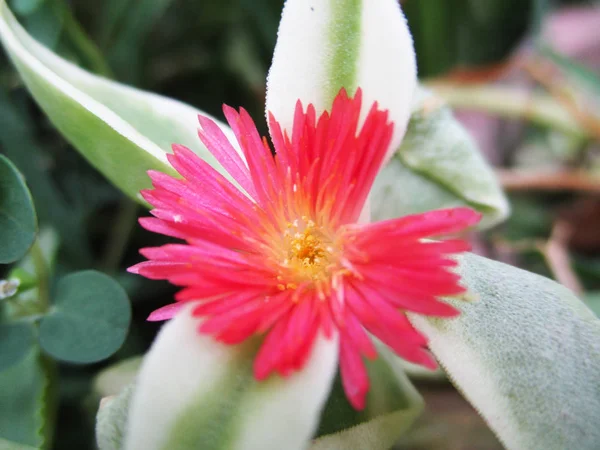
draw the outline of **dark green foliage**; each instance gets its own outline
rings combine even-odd
[[[131,316],[130,307],[127,295],[121,286],[111,278],[99,272],[93,271],[86,271],[68,275],[58,282],[52,306],[49,313],[40,321],[39,334],[40,344],[43,350],[58,360],[79,363],[92,363],[109,357],[122,345],[127,333]]]
[[[22,176],[11,162],[4,156],[0,154],[0,243],[0,264],[12,263],[23,256],[34,240],[36,231],[36,218],[31,197]]]
[[[47,368],[37,346],[32,346],[27,355],[17,364],[6,370],[0,372],[0,415],[0,448],[12,449],[13,447],[3,447],[3,439],[13,444],[29,445],[34,448],[38,448],[44,443],[44,400],[48,385]]]
[[[20,361],[30,350],[35,343],[34,336],[35,331],[32,323],[26,322],[14,322],[12,323],[0,323],[0,372],[12,366]]]
[[[420,77],[440,76],[453,69],[466,67],[473,68],[498,62],[505,59],[527,32],[531,19],[533,0],[452,0],[406,0],[405,9],[411,30],[414,36]]]

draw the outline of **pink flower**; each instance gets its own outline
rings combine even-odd
[[[393,131],[387,111],[380,111],[375,102],[363,123],[359,118],[362,94],[360,88],[352,99],[341,89],[330,111],[317,118],[313,105],[296,105],[292,136],[285,134],[272,114],[268,116],[275,157],[266,139],[260,137],[248,112],[224,106],[224,113],[245,156],[246,164],[216,124],[200,115],[200,139],[239,185],[235,186],[189,149],[175,144],[168,160],[183,178],[177,179],[159,172],[149,172],[155,188],[141,193],[152,206],[154,218],[141,218],[141,224],[148,230],[185,240],[186,244],[172,244],[140,250],[148,260],[129,269],[151,279],[164,279],[184,288],[175,296],[178,302],[152,313],[150,320],[169,319],[185,302],[194,302],[193,316],[198,317],[198,331],[227,344],[238,344],[254,336],[265,336],[253,365],[256,379],[263,379],[275,372],[285,377],[303,368],[319,335],[329,339],[338,336],[341,376],[347,397],[356,409],[364,408],[369,382],[363,358],[376,358],[377,354],[370,335],[375,336],[404,359],[433,369],[437,365],[427,350],[425,338],[408,322],[405,310],[429,316],[452,317],[459,311],[437,298],[441,296],[455,296],[464,292],[459,276],[450,270],[458,264],[450,256],[468,250],[468,244],[458,239],[431,241],[435,237],[459,232],[477,223],[481,215],[468,208],[445,209],[371,224],[359,223],[359,218],[376,175],[385,158]]]

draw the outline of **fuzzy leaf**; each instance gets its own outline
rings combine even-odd
[[[506,218],[509,212],[509,205],[490,166],[486,163],[469,134],[453,116],[450,110],[442,100],[421,88],[416,97],[412,116],[404,139],[394,158],[383,168],[376,180],[370,196],[371,200],[372,216],[374,220],[383,220],[441,208],[468,205],[485,215],[479,225],[484,228],[492,226]]]
[[[219,343],[212,337],[197,333],[198,320],[191,316],[189,307],[184,309],[164,326],[144,361],[137,381],[128,419],[125,448],[129,450],[203,449],[290,450],[306,448],[317,425],[320,413],[328,395],[337,364],[337,343],[335,339],[318,341],[304,369],[285,378],[273,376],[259,383],[253,376],[252,365],[257,350],[254,342],[233,346]]]
[[[0,0],[0,39],[32,95],[58,129],[86,159],[126,194],[140,201],[139,190],[150,187],[150,181],[146,174],[147,170],[152,169],[168,173],[175,173],[165,157],[174,143],[182,144],[193,150],[209,163],[222,170],[214,158],[201,143],[197,136],[197,115],[202,112],[180,102],[136,89],[90,74],[56,55],[33,40],[17,22],[7,6],[5,0]],[[228,127],[223,126],[225,133],[231,132]]]
[[[416,84],[416,66],[412,40],[403,14],[397,0],[325,0],[317,2],[308,2],[304,0],[288,0],[285,4],[278,33],[278,37],[268,78],[266,107],[281,123],[283,127],[291,131],[295,105],[299,98],[306,105],[312,102],[318,113],[330,109],[332,101],[342,87],[352,94],[359,86],[363,92],[363,118],[374,101],[378,102],[380,108],[389,110],[389,119],[394,122],[394,132],[390,148],[391,152],[398,146],[404,134],[410,114],[411,101]]]
[[[137,356],[122,360],[104,369],[95,377],[93,385],[94,394],[98,395],[101,398],[117,395],[126,387],[133,382],[139,371],[143,360],[143,356]]]
[[[430,348],[446,370],[450,379],[481,414],[508,450],[595,450],[600,442],[600,431],[596,419],[600,414],[600,320],[568,289],[546,278],[488,259],[469,254],[461,258],[460,271],[465,285],[480,299],[472,301],[448,300],[461,311],[461,315],[451,320],[425,318],[410,313],[412,323],[429,338]]]
[[[373,362],[367,362],[372,388],[368,395],[366,411],[357,412],[348,402],[338,376],[322,416],[317,438],[311,443],[310,450],[346,450],[367,448],[371,450],[387,450],[412,424],[422,411],[423,401],[404,373],[399,359],[392,359],[387,363],[380,359]],[[133,384],[122,387],[123,381],[131,382],[139,369],[140,358],[136,357],[111,367],[102,372],[95,382],[96,392],[104,392],[111,396],[103,399],[97,417],[96,435],[100,450],[117,450],[121,448],[126,425],[127,412],[133,391]],[[120,388],[120,392],[115,392],[115,388]]]
[[[126,387],[117,395],[110,397],[106,397],[101,400],[96,419],[96,439],[99,450],[121,450],[123,447],[124,438],[126,430],[128,413],[134,389],[133,384]]]
[[[311,445],[310,450],[347,450],[361,448],[367,448],[371,450],[387,450],[412,424],[422,411],[423,401],[404,373],[402,361],[393,357],[386,362],[382,357],[375,361],[366,361],[372,386],[367,398],[367,408],[363,411],[356,411],[348,402],[338,376],[322,415],[317,437]],[[120,448],[125,428],[124,419],[131,397],[133,380],[139,370],[141,358],[135,357],[105,369],[95,380],[95,392],[111,397],[104,399],[97,418],[97,438],[100,450],[114,450]]]

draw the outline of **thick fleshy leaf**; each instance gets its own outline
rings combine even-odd
[[[173,143],[183,144],[193,150],[214,166],[220,168],[217,162],[201,143],[196,134],[198,127],[197,116],[199,111],[183,103],[139,90],[92,75],[56,55],[33,40],[17,22],[4,1],[0,0],[0,39],[31,93],[56,127],[92,164],[128,195],[140,201],[138,191],[151,185],[145,171],[152,169],[174,173],[165,155]],[[229,128],[223,126],[225,132],[229,133]]]
[[[120,348],[127,334],[131,317],[131,310],[129,300],[125,291],[118,283],[108,276],[96,271],[84,271],[68,275],[59,281],[54,298],[54,304],[49,314],[41,320],[39,328],[39,341],[44,351],[59,360],[78,363],[91,363],[107,358]]]
[[[34,326],[31,322],[13,322],[11,323],[0,323],[0,372],[12,366],[22,360],[35,343]]]
[[[398,358],[380,358],[375,361],[366,361],[372,386],[367,398],[367,405],[364,411],[357,411],[348,402],[338,375],[335,381],[322,415],[316,438],[311,445],[310,450],[322,450],[326,449],[347,450],[362,448],[373,450],[387,450],[412,424],[420,414],[423,408],[423,400],[408,379],[404,371],[403,361]],[[132,390],[129,384],[133,382],[140,368],[141,357],[134,357],[114,365],[102,371],[94,381],[94,392],[103,398],[97,419],[97,438],[100,450],[112,450],[120,448],[125,426],[122,419],[128,409]],[[383,350],[385,346],[379,346],[379,352]],[[386,357],[394,355],[387,353]]]
[[[268,79],[266,108],[273,113],[286,129],[291,130],[295,103],[300,99],[304,104],[313,103],[318,113],[330,109],[333,98],[343,86],[352,94],[357,87],[362,88],[364,99],[363,117],[374,101],[390,112],[390,118],[395,124],[394,135],[389,149],[397,148],[403,136],[410,113],[411,102],[416,84],[416,67],[412,39],[397,0],[325,0],[317,2],[309,2],[302,0],[288,0],[285,5],[278,33],[278,38]]]
[[[484,214],[479,226],[485,228],[498,223],[508,216],[509,206],[505,196],[491,168],[482,157],[470,135],[454,117],[444,101],[423,89],[419,89],[414,100],[413,113],[404,140],[395,155],[381,171],[377,177],[370,195],[372,220],[384,220],[435,209],[467,205]]]
[[[12,263],[22,257],[31,245],[35,238],[37,223],[32,199],[23,178],[16,168],[7,158],[0,154],[0,264]]]
[[[93,384],[93,393],[101,398],[117,395],[122,392],[128,385],[132,384],[140,369],[143,360],[143,356],[136,356],[121,361],[102,370],[95,378]]]
[[[0,449],[3,448],[1,438],[12,444],[18,444],[41,449],[45,440],[44,436],[46,399],[46,392],[48,384],[47,374],[38,347],[33,346],[27,356],[18,363],[0,373]],[[8,449],[17,448],[8,446]]]
[[[128,412],[134,390],[134,385],[128,385],[117,395],[103,398],[100,402],[99,408],[96,419],[96,440],[99,450],[122,450],[126,431]]]
[[[317,426],[321,410],[328,396],[337,364],[337,341],[320,340],[303,370],[284,379],[274,376],[264,381],[256,381],[251,370],[256,348],[254,342],[240,346],[229,346],[216,342],[213,338],[198,333],[198,320],[190,316],[190,309],[186,308],[165,325],[145,359],[136,385],[128,422],[125,449],[169,449],[188,450],[200,448],[212,449],[277,450],[284,448],[291,450],[305,448]]]
[[[453,320],[430,319],[410,314],[412,323],[428,337],[430,347],[454,383],[478,410],[506,447],[511,450],[562,450],[567,449],[596,450],[600,441],[600,430],[595,419],[600,415],[600,320],[569,290],[546,278],[488,259],[468,254],[461,258],[460,271],[465,285],[480,298],[473,301],[449,300],[462,314]]]
[[[367,397],[366,408],[362,411],[357,411],[348,403],[338,376],[323,414],[317,437],[311,446],[310,450],[351,450],[355,449],[388,450],[412,424],[423,410],[423,400],[406,376],[399,358],[388,358],[384,355],[376,360],[366,362],[371,386]],[[379,345],[380,356],[384,345]]]

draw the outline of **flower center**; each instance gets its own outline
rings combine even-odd
[[[287,224],[287,227],[283,234],[283,257],[282,266],[290,270],[295,277],[301,281],[316,280],[323,280],[328,277],[328,273],[333,261],[333,255],[335,251],[332,241],[324,227],[316,225],[314,221],[304,215],[300,220],[296,220]]]

